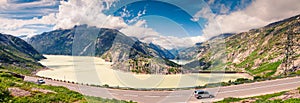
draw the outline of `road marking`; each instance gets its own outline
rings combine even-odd
[[[234,89],[239,86],[253,85],[252,88],[243,88],[230,91],[224,91],[222,92],[222,90],[218,93],[224,93],[232,92],[243,91],[256,89],[261,88],[270,88],[278,86],[284,86],[284,85],[288,86],[288,84],[292,84],[291,88],[295,86],[292,85],[299,85],[296,83],[299,83],[300,81],[297,81],[298,80],[300,79],[299,77],[288,78],[273,80],[268,81],[264,81],[246,84],[237,85],[225,87],[221,87],[224,88],[229,88]],[[129,98],[139,97],[143,98],[149,97],[154,99],[158,97],[163,97],[168,95],[161,96],[153,95],[146,96],[138,95],[125,95],[113,93],[111,93],[112,95],[129,96],[130,96]],[[71,85],[63,82],[51,80],[50,79],[48,83],[54,85],[64,86],[69,88],[72,87],[68,85]],[[261,85],[260,83],[264,84],[265,83],[269,83],[271,82],[273,84],[258,87],[254,87],[254,86],[259,84]],[[297,82],[281,83],[280,82],[285,82],[289,80],[297,80],[295,81]],[[174,95],[169,95],[169,97],[180,97],[180,95],[174,94],[176,95],[172,94]],[[25,81],[31,81],[29,80],[34,79],[35,81],[35,78],[26,78],[25,76]],[[87,86],[78,84],[74,84],[75,87],[77,85],[85,87],[85,88],[90,86]],[[221,98],[215,98],[212,100],[218,100]],[[181,94],[182,97],[186,95]],[[274,83],[278,82],[280,83],[276,84]],[[79,89],[81,87],[77,88],[75,89]],[[262,93],[264,91],[263,89]],[[131,92],[129,91],[128,91],[129,93]],[[208,89],[210,88],[205,88]],[[275,90],[270,90],[273,91]],[[249,97],[251,96],[246,96]],[[75,90],[77,91],[79,90]],[[282,91],[281,89],[280,91]],[[164,90],[163,92],[165,92]]]
[[[118,95],[120,94],[114,93],[109,93],[112,95]]]
[[[255,89],[262,88],[266,88],[267,87],[268,88],[278,86],[291,84],[298,83],[300,83],[300,81],[296,82],[284,83],[281,84],[273,85],[271,85],[263,86],[251,88],[241,89],[228,91],[220,92],[217,93],[226,93],[231,92],[242,91]]]
[[[172,96],[165,96],[168,97],[183,97],[180,95],[174,95]]]
[[[221,87],[222,88],[228,88],[242,86],[250,85],[261,84],[272,82],[282,81],[296,79],[300,79],[300,76],[295,76],[297,77],[290,77],[278,79],[272,80],[261,81],[259,82],[247,83],[238,85],[234,85]]]
[[[138,95],[125,94],[122,96],[129,96],[134,97],[138,97]]]
[[[151,96],[143,96],[146,97],[153,97],[151,98],[161,97],[159,96],[153,96],[149,95]]]

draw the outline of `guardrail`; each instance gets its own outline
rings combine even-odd
[[[224,73],[228,74],[235,73],[246,73],[244,72],[230,71],[192,71],[192,73]]]

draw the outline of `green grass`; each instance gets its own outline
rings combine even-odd
[[[6,66],[0,66],[0,70],[9,71],[17,73],[26,75],[30,75],[32,72],[33,71],[35,70],[33,69],[27,69],[12,65],[8,65]]]
[[[224,103],[237,102],[248,99],[256,99],[255,102],[252,103],[299,103],[300,99],[300,98],[292,98],[285,100],[268,100],[274,97],[277,97],[282,95],[286,93],[288,91],[284,91],[282,92],[281,92],[270,94],[265,95],[257,96],[246,98],[231,98],[233,97],[226,98],[221,101],[215,102],[216,103]],[[300,86],[298,89],[300,93]]]
[[[136,103],[132,101],[127,102],[129,101],[127,101],[114,99],[103,99],[98,97],[86,96],[86,101],[89,103]]]
[[[238,67],[242,67],[249,68],[245,66],[248,64],[250,68],[251,66],[252,68],[253,63],[254,65],[254,61],[257,57],[258,59],[258,52],[257,51],[253,51],[244,61],[239,64],[235,65]]]
[[[86,103],[91,101],[95,103],[95,102],[102,103],[117,103],[115,102],[122,103],[129,103],[126,101],[122,101],[114,99],[105,99],[97,97],[85,96],[77,92],[73,91],[61,86],[59,86],[39,85],[31,82],[26,82],[19,78],[17,78],[13,76],[9,73],[2,71],[0,71],[0,103],[4,102],[5,103],[74,103],[72,102]],[[13,97],[8,90],[9,87],[14,87],[22,89],[30,92],[31,94],[30,96],[20,97]],[[57,93],[47,93],[47,94],[40,92],[30,90],[33,88],[37,88],[52,91]]]
[[[246,98],[234,98],[232,97],[226,98],[221,101],[215,102],[216,103],[224,103],[237,102],[242,100],[251,99],[249,98],[255,99],[257,100],[253,103],[279,103],[277,102],[282,103],[282,101],[280,100],[269,100],[270,98],[279,96],[284,94],[286,92],[280,92],[278,93],[270,94],[259,96],[252,97]]]
[[[283,92],[282,92],[271,94],[264,95],[260,96],[256,96],[252,98],[258,98],[259,101],[265,101],[273,97],[276,97],[284,94],[285,93],[287,92],[285,91]]]
[[[225,103],[236,102],[244,99],[240,98],[237,98],[229,97],[230,98],[226,98],[221,101],[215,102],[216,103]]]
[[[248,71],[252,74],[257,75],[258,75],[262,73],[262,72],[269,71],[269,70],[271,71],[262,75],[264,77],[269,77],[273,75],[276,71],[278,67],[282,62],[283,61],[278,61],[276,62],[270,63],[266,63],[255,69],[251,70]]]
[[[296,73],[298,75],[300,75],[300,70],[297,70]]]

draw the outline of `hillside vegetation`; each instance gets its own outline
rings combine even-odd
[[[245,98],[231,98],[233,97],[223,99],[222,101],[214,102],[217,103],[298,103],[300,100],[300,86],[299,88],[294,90],[286,91],[270,94],[258,96],[251,97]]]
[[[33,47],[23,40],[19,38],[9,35],[4,34],[0,34],[0,103],[75,103],[73,102],[82,103],[94,102],[109,103],[129,103],[126,101],[122,101],[114,99],[105,99],[97,97],[85,96],[77,92],[68,89],[64,87],[51,86],[47,85],[40,85],[30,82],[26,82],[21,78],[14,77],[19,73],[23,75],[33,75],[38,70],[39,70],[45,67],[38,62],[38,61],[46,58],[36,51]]]
[[[290,56],[294,59],[295,68],[300,68],[300,33],[299,35],[300,27],[300,15],[298,15],[278,22],[276,22],[268,25],[264,27],[258,29],[254,29],[247,32],[238,33],[228,37],[222,36],[224,37],[215,38],[203,43],[196,49],[193,50],[199,52],[191,54],[187,53],[188,55],[192,55],[192,57],[195,61],[188,64],[186,66],[194,69],[195,70],[217,70],[236,71],[240,71],[247,72],[253,75],[266,77],[278,75],[282,74],[283,72],[285,58],[287,39],[287,35],[289,32],[294,33],[293,41],[295,46],[292,46],[294,54]],[[223,45],[227,48],[217,47],[213,47],[213,45]],[[223,64],[218,68],[217,64]],[[227,55],[224,57],[219,55]],[[217,56],[220,59],[216,59]]]
[[[159,46],[152,43],[147,44],[142,42],[135,38],[126,36],[126,35],[114,29],[91,27],[84,25],[80,25],[70,29],[64,29],[56,30],[49,32],[42,33],[41,35],[37,35],[31,38],[28,42],[38,51],[44,54],[55,55],[65,55],[88,56],[95,56],[100,57],[104,59],[109,62],[113,62],[114,69],[119,69],[125,71],[130,71],[138,73],[145,73],[149,74],[154,73],[167,73],[169,68],[174,67],[173,63],[167,59],[173,59],[174,55],[167,50]],[[135,62],[139,61],[139,64],[135,63],[131,61]]]
[[[96,102],[101,103],[133,103],[131,102],[123,101],[112,99],[105,99],[97,97],[85,96],[77,92],[72,91],[64,87],[58,86],[39,85],[31,82],[24,82],[21,78],[17,78],[12,75],[11,74],[6,72],[0,71],[0,102],[3,103],[75,103],[73,102],[80,103]]]
[[[39,63],[37,61],[46,58],[39,53],[30,45],[28,43],[21,39],[10,35],[2,34],[0,32],[0,69],[6,69],[17,72],[25,74],[29,74],[32,72],[38,70],[36,69],[41,69],[44,67]]]

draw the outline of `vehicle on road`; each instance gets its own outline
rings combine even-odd
[[[208,98],[212,98],[215,96],[207,91],[201,90],[196,90],[194,91],[194,95],[197,99]]]
[[[38,79],[37,82],[37,84],[45,84],[45,81],[42,79]]]

